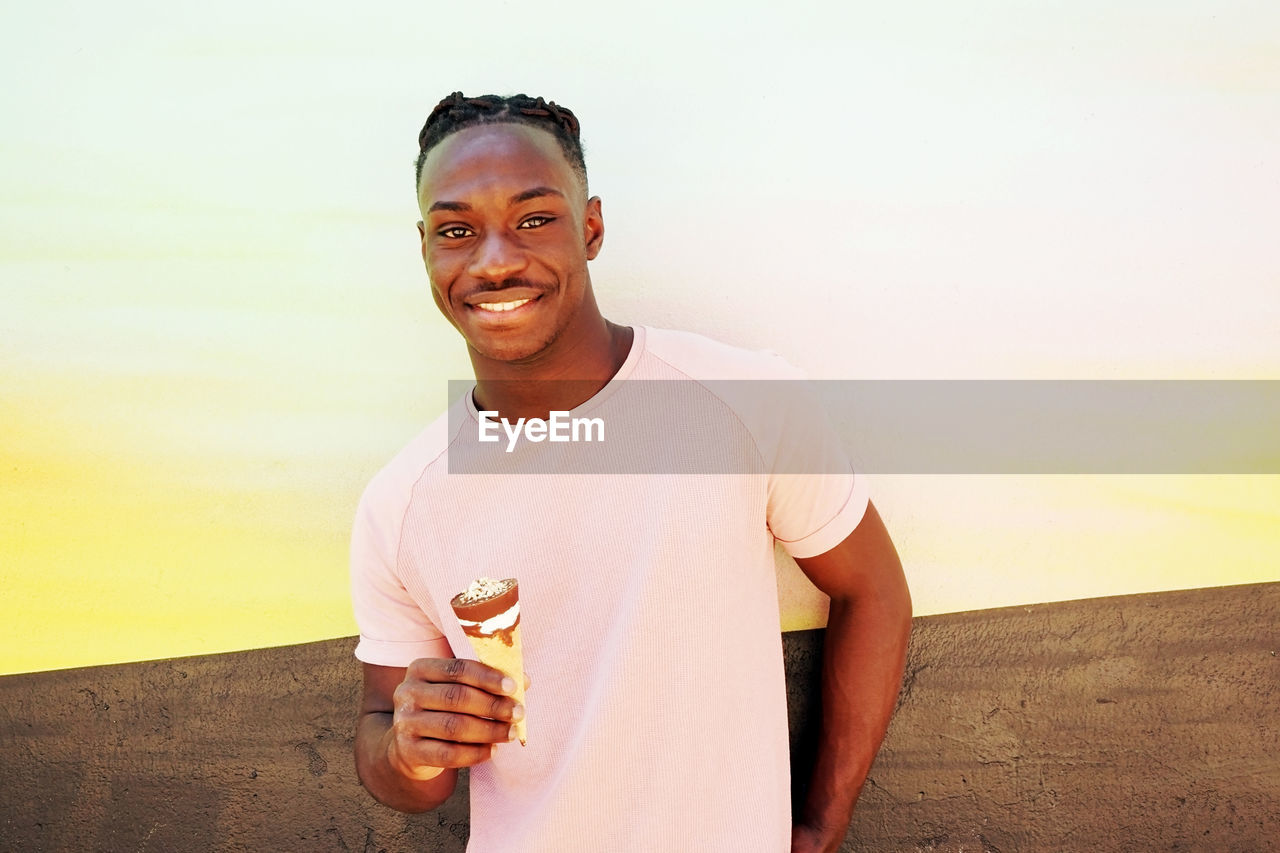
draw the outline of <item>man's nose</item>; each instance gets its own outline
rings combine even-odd
[[[472,277],[493,281],[500,281],[514,276],[523,270],[528,262],[523,250],[515,240],[505,233],[492,231],[481,237],[474,254],[468,272]]]

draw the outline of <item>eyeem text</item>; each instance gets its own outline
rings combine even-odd
[[[546,440],[553,442],[604,441],[604,423],[602,418],[569,418],[569,411],[551,411],[549,419],[533,418],[519,418],[513,423],[504,418],[500,419],[498,411],[478,411],[478,438],[479,442],[497,442],[501,440],[500,431],[507,436],[506,452],[512,452],[520,438],[536,443]]]

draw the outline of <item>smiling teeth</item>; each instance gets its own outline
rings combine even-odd
[[[487,311],[503,312],[513,310],[532,300],[528,299],[523,299],[518,301],[497,303],[478,303],[477,307]]]

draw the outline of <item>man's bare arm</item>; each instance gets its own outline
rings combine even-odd
[[[472,660],[423,658],[404,669],[364,664],[364,688],[356,731],[355,754],[357,774],[365,788],[381,803],[404,812],[422,812],[438,807],[454,792],[458,768],[477,764],[490,758],[495,744],[507,742],[512,736],[510,723],[524,713],[508,695],[515,690],[510,678],[497,670]]]
[[[846,834],[855,804],[890,721],[901,684],[911,623],[911,602],[901,563],[875,506],[869,505],[859,526],[837,547],[817,557],[797,559],[797,563],[817,587],[831,597],[822,668],[822,723],[817,758],[806,800],[793,832],[793,853],[834,853]]]

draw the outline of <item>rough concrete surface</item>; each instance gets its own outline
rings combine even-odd
[[[999,609],[916,619],[901,703],[842,851],[1256,851],[1280,849],[1279,583]],[[359,674],[350,639],[250,652],[3,677],[0,686],[0,851],[430,851],[462,853],[468,828],[465,788],[436,813],[408,817],[378,806],[358,787],[350,756]],[[821,631],[785,635],[795,765],[807,768],[816,719],[812,688],[821,651]]]
[[[862,798],[845,850],[1032,851],[1166,850],[1255,851],[1280,849],[1280,591],[1275,583],[1031,606],[939,616],[916,622],[899,710]]]

